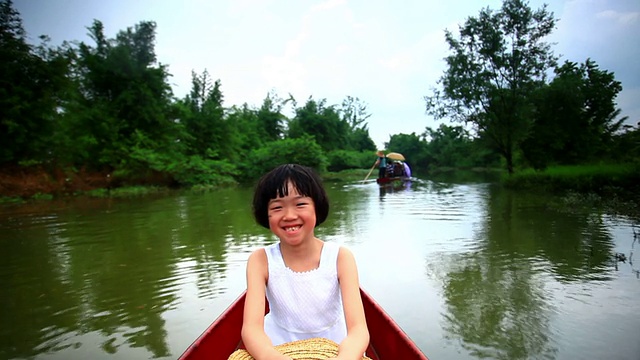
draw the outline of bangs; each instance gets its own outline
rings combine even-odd
[[[274,183],[272,187],[267,186],[267,189],[272,189],[265,194],[271,200],[280,197],[284,197],[289,195],[289,184],[301,196],[314,198],[311,184],[315,181],[312,178],[298,172],[293,172],[288,174],[283,174],[284,176],[280,178],[274,177],[273,179]]]
[[[287,164],[279,166],[263,176],[258,182],[255,190],[253,202],[253,210],[254,216],[258,223],[267,228],[269,227],[268,220],[267,208],[270,201],[279,197],[284,197],[289,195],[290,185],[299,195],[310,198],[314,201],[314,205],[316,209],[316,226],[325,221],[328,214],[329,205],[326,193],[322,185],[322,181],[315,171],[308,167],[295,164]]]

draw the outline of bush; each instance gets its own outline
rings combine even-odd
[[[327,165],[327,159],[322,149],[311,136],[306,135],[300,138],[280,140],[268,143],[263,147],[252,151],[249,157],[240,172],[244,175],[241,181],[252,181],[279,165],[289,163],[294,163],[311,167],[320,173],[326,171]]]
[[[512,175],[502,180],[506,188],[533,189],[545,191],[562,191],[571,190],[579,192],[587,192],[602,193],[613,188],[621,188],[636,191],[640,182],[640,166],[636,164],[611,164],[607,165],[583,165],[550,167],[543,171],[536,171],[529,169]]]
[[[176,181],[181,185],[189,186],[200,185],[223,186],[235,185],[237,182],[234,178],[238,176],[238,170],[235,165],[225,160],[220,160],[204,159],[199,156],[190,156],[185,163],[174,163],[170,169],[169,169]]]
[[[334,172],[351,169],[357,169],[370,168],[374,163],[377,157],[372,152],[368,151],[363,152],[346,150],[337,150],[329,152],[328,157],[329,163],[328,170]]]

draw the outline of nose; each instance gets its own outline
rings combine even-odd
[[[284,214],[283,219],[286,220],[291,220],[297,218],[297,213],[295,207],[287,206],[284,209]]]

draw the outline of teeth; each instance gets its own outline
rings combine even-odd
[[[295,226],[291,227],[285,227],[284,229],[285,231],[290,232],[298,230],[301,227],[299,226]]]

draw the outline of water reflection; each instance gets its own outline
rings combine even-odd
[[[431,358],[566,358],[607,357],[636,358],[640,351],[633,335],[640,324],[635,316],[640,310],[637,262],[634,258],[637,219],[611,218],[596,209],[563,206],[561,199],[529,194],[506,192],[484,180],[474,183],[469,176],[442,179],[418,179],[393,185],[330,183],[331,213],[325,224],[315,231],[318,237],[350,246],[357,258],[362,284]],[[250,251],[278,240],[267,230],[255,224],[250,214],[251,189],[231,189],[203,194],[175,194],[154,198],[123,200],[76,200],[0,208],[0,284],[4,292],[1,298],[0,358],[168,358],[175,358],[244,288],[244,266]],[[628,254],[626,262],[615,261],[615,253]]]
[[[508,271],[504,271],[500,266],[494,266],[494,259],[488,259],[481,253],[463,255],[455,260],[456,265],[448,268],[446,276],[442,280],[447,309],[447,313],[444,317],[443,329],[448,333],[447,337],[462,340],[463,347],[474,357],[501,359],[552,358],[555,350],[550,342],[549,318],[553,313],[546,301],[545,295],[539,279],[532,278],[531,266],[527,262],[513,263],[508,266]]]
[[[402,181],[395,181],[385,184],[379,184],[379,196],[381,201],[384,201],[384,195],[410,190],[412,185],[412,181],[410,180]]]
[[[264,244],[264,238],[254,235],[253,224],[245,215],[246,193],[229,191],[217,197],[178,196],[141,202],[131,201],[111,202],[93,210],[89,206],[81,209],[65,206],[32,214],[2,213],[2,245],[7,250],[0,273],[0,285],[4,290],[1,300],[3,345],[0,349],[0,358],[23,358],[70,349],[81,349],[83,335],[99,336],[102,350],[110,355],[122,350],[144,348],[154,357],[167,357],[172,355],[166,340],[168,334],[162,314],[176,308],[180,302],[180,293],[193,286],[199,298],[212,298],[224,292],[223,280],[229,264],[228,251],[237,252],[239,247]]]
[[[439,273],[446,305],[443,328],[447,333],[447,338],[461,339],[463,346],[473,357],[504,359],[555,358],[558,350],[554,340],[556,335],[550,320],[556,315],[555,302],[548,285],[554,279],[560,282],[588,282],[613,280],[611,259],[613,239],[602,218],[590,212],[583,212],[573,208],[571,212],[562,212],[548,206],[546,198],[517,195],[509,192],[492,190],[490,199],[487,203],[486,219],[482,227],[477,230],[474,241],[478,247],[472,252],[451,255],[440,264],[445,270]]]
[[[636,231],[635,227],[632,229],[633,233],[633,241],[632,241],[629,253],[628,261],[632,271],[636,276],[636,278],[640,279],[640,268],[637,267],[637,264],[634,264],[634,259],[633,261],[634,253],[634,248],[636,244],[636,243],[640,242],[640,232]]]

